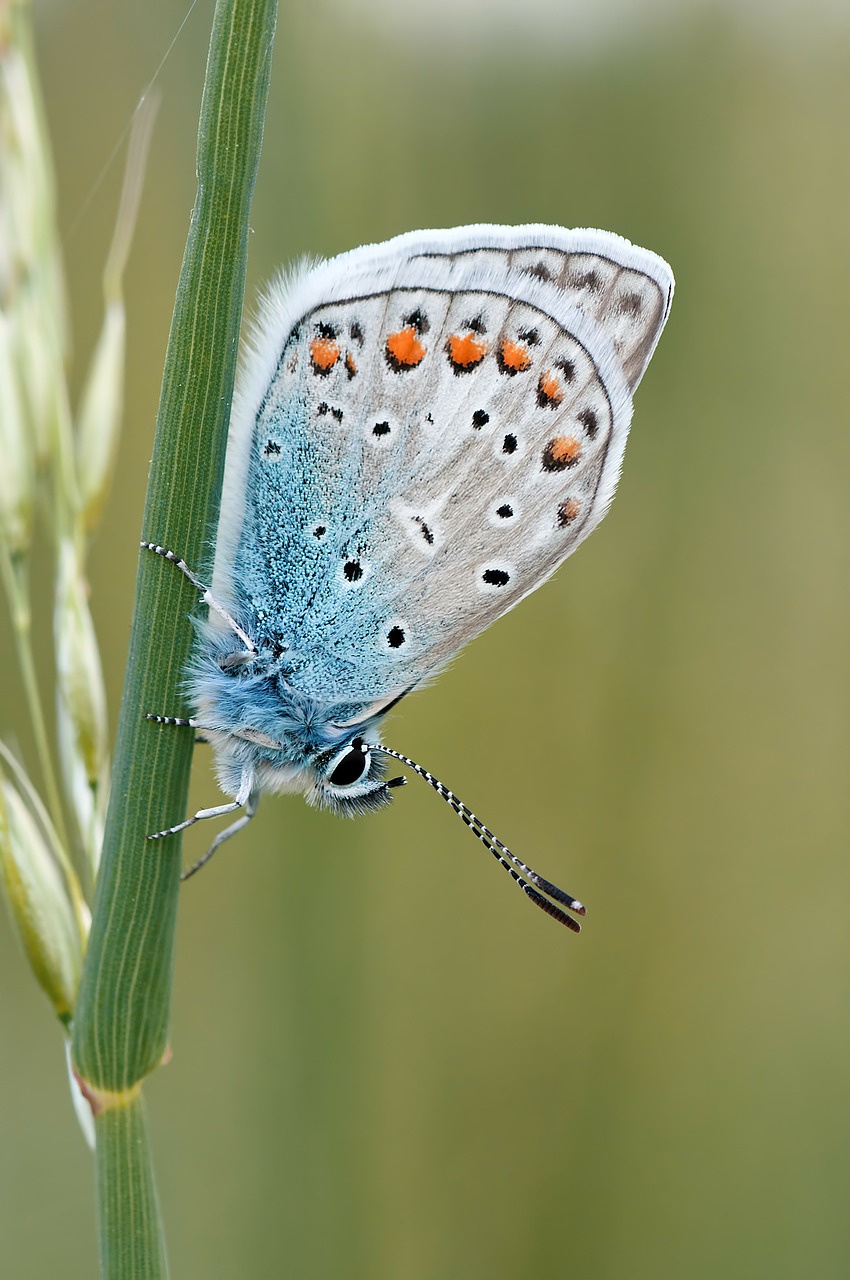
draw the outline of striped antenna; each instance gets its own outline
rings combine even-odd
[[[581,902],[538,874],[508,849],[457,796],[428,771],[408,757],[381,744],[363,744],[361,748],[365,751],[382,753],[401,762],[426,781],[451,807],[509,874],[533,903],[553,918],[574,932],[580,932],[581,925],[565,912],[563,907],[579,916],[586,915],[586,909]]]

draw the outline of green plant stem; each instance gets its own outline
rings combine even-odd
[[[59,789],[53,765],[44,713],[39,690],[31,641],[31,613],[28,587],[22,562],[19,557],[13,557],[5,545],[0,544],[0,567],[8,600],[17,654],[51,820],[60,842],[66,850],[70,848]]]
[[[73,1057],[84,1086],[104,1109],[120,1108],[164,1055],[168,1043],[181,844],[178,836],[151,844],[146,836],[180,821],[185,812],[193,735],[145,721],[146,710],[182,714],[181,681],[189,658],[192,631],[185,616],[198,606],[197,595],[180,573],[163,560],[144,551],[140,558],[129,656],[123,692],[103,853],[97,881],[92,928],[75,1019]],[[275,0],[217,0],[200,119],[197,156],[198,185],[170,331],[141,536],[175,550],[202,575],[208,571],[206,543],[217,516],[244,289],[250,209],[262,139],[276,12]],[[121,1240],[138,1228],[132,1189],[145,1183],[141,1169],[122,1184],[125,1190],[117,1201],[102,1192],[99,1203],[116,1205],[108,1222],[101,1220],[102,1274],[112,1280],[140,1272],[106,1269],[110,1259],[127,1256]],[[127,1149],[127,1158],[147,1163],[147,1145]],[[155,1258],[162,1246],[151,1240],[147,1256]],[[158,1218],[150,1216],[150,1232],[159,1232]],[[146,1280],[163,1272],[144,1272]]]
[[[154,1180],[145,1107],[140,1095],[125,1104],[105,1110],[95,1117],[98,1214],[100,1229],[100,1250],[102,1275],[112,1277],[133,1277],[137,1280],[160,1280],[168,1275],[159,1204]],[[125,1223],[125,1207],[128,1203],[134,1207],[132,1221]]]

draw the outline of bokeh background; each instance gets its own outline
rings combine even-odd
[[[387,812],[347,824],[285,797],[265,803],[252,829],[182,895],[171,1062],[147,1087],[174,1275],[216,1280],[294,1276],[308,1280],[549,1280],[573,1274],[599,1280],[844,1278],[850,1271],[848,1029],[848,376],[850,17],[839,3],[537,0],[400,5],[392,0],[282,0],[265,148],[253,219],[251,292],[282,262],[305,252],[328,254],[412,228],[478,221],[545,221],[611,228],[669,258],[678,280],[671,320],[638,396],[621,488],[607,522],[548,585],[476,642],[435,685],[394,714],[385,738],[438,773],[515,849],[590,905],[584,934],[575,939],[533,910],[434,794],[414,781]],[[193,142],[213,0],[199,0],[158,77],[162,101],[127,288],[130,341],[126,426],[116,483],[92,560],[93,599],[114,718],[122,676],[143,497],[168,320],[194,191]],[[99,279],[120,186],[120,157],[97,178],[188,8],[178,0],[36,0],[38,47],[57,168],[79,380],[100,323]],[[58,1029],[0,915],[0,1230],[4,1275],[86,1277],[96,1272],[92,1165],[69,1106]],[[0,626],[2,731],[29,747],[5,618]],[[199,751],[191,804],[215,803],[216,783]],[[49,663],[49,580],[43,579],[44,671]],[[202,852],[208,831],[186,841],[187,858]]]

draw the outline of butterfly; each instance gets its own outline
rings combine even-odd
[[[665,324],[674,290],[671,270],[661,258],[609,232],[545,226],[478,225],[406,234],[283,274],[265,296],[234,402],[211,589],[173,551],[148,541],[141,545],[170,561],[190,579],[207,605],[185,684],[194,715],[184,718],[150,714],[152,721],[195,729],[213,745],[220,787],[233,798],[150,837],[160,839],[205,818],[239,813],[185,879],[252,818],[262,792],[301,792],[309,802],[349,817],[383,807],[406,778],[384,778],[389,759],[407,766],[441,794],[537,906],[575,931],[584,905],[523,863],[444,785],[420,765],[379,741],[385,714],[427,681],[470,640],[540,585],[601,521],[615,493],[631,418],[633,396]]]

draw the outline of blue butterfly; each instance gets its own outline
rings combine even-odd
[[[308,801],[349,817],[382,807],[405,778],[384,779],[388,757],[407,765],[442,795],[536,904],[576,932],[584,907],[513,855],[452,792],[418,764],[380,743],[379,728],[388,711],[437,672],[462,646],[542,583],[602,519],[615,493],[630,422],[633,395],[666,321],[673,293],[672,272],[662,259],[609,232],[540,226],[479,226],[412,233],[285,274],[267,293],[234,404],[211,590],[171,551],[148,541],[141,545],[171,561],[191,580],[208,606],[186,681],[193,717],[149,716],[160,723],[195,728],[213,745],[221,788],[232,798],[150,838],[172,834],[203,818],[241,812],[188,875],[252,818],[262,792],[302,792]]]

